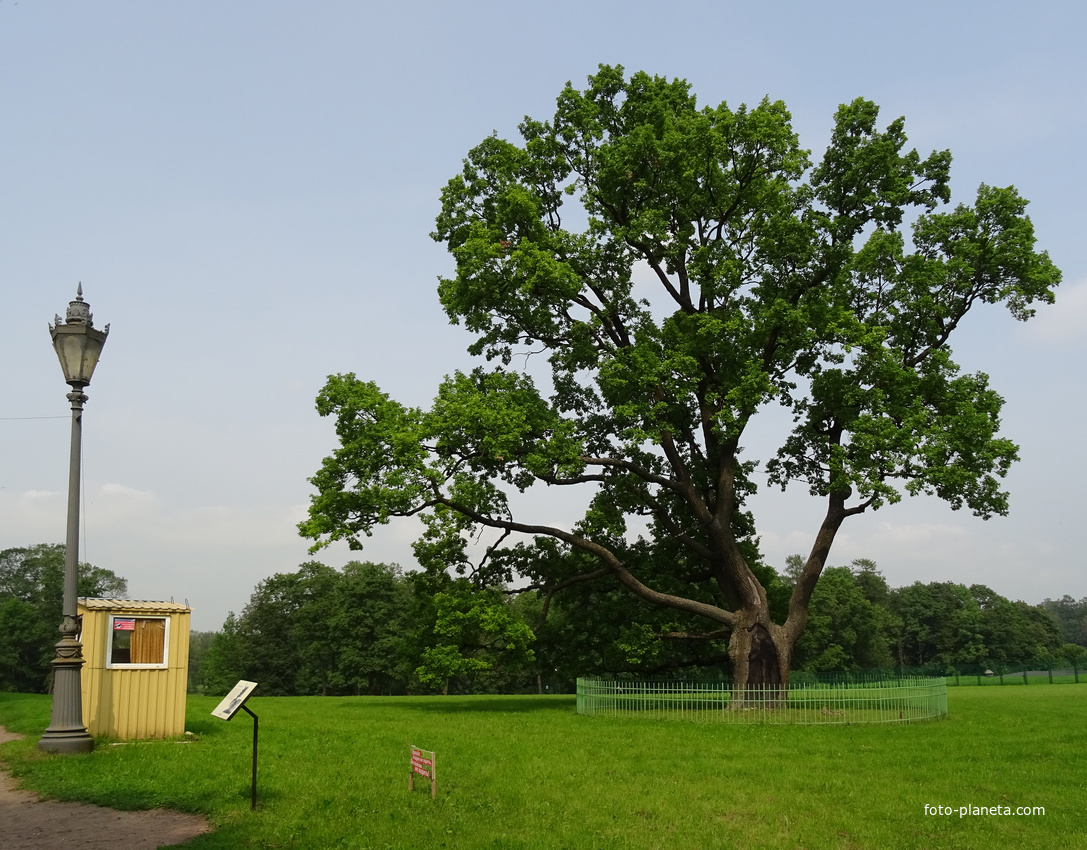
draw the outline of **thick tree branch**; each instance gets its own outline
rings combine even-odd
[[[611,570],[606,566],[594,571],[567,578],[553,585],[541,586],[531,586],[523,590],[545,590],[545,596],[541,612],[534,630],[538,633],[546,621],[552,601],[556,593],[571,586],[591,581],[611,575]]]
[[[715,606],[657,591],[649,587],[636,578],[616,555],[604,546],[581,536],[555,527],[520,523],[512,520],[501,520],[480,513],[443,496],[440,503],[482,525],[498,529],[507,529],[530,535],[541,535],[555,538],[597,557],[617,576],[621,583],[638,596],[651,604],[678,610],[730,625],[734,619],[733,613]]]
[[[708,632],[691,632],[687,631],[677,632],[666,632],[658,633],[656,637],[662,639],[710,640],[714,640],[729,636],[732,633],[730,628],[719,629]]]
[[[683,493],[684,489],[682,484],[674,479],[651,472],[632,462],[618,458],[583,456],[578,458],[587,465],[618,468],[623,469],[648,482],[653,483],[678,493]]]
[[[783,630],[792,642],[802,633],[807,618],[810,599],[820,575],[825,565],[836,534],[847,514],[844,505],[846,493],[832,493],[828,498],[828,507],[808,558],[798,578],[790,600],[788,617]]]

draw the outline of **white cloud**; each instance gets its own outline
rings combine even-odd
[[[918,546],[945,545],[957,539],[964,539],[968,534],[961,526],[947,523],[931,523],[899,524],[883,521],[864,537],[880,540],[883,545],[890,544],[896,546]]]
[[[1022,332],[1028,339],[1052,345],[1068,345],[1081,343],[1087,340],[1087,281],[1079,281],[1070,285],[1057,287],[1055,305],[1039,305],[1035,316],[1023,327]]]
[[[21,493],[11,494],[0,492],[0,512],[5,528],[5,546],[23,546],[46,542],[63,541],[66,533],[66,497],[63,493],[37,490],[29,490]]]
[[[764,554],[767,562],[779,570],[784,567],[785,558],[793,554],[800,554],[806,557],[810,550],[813,542],[813,534],[795,530],[780,534],[773,531],[762,532],[759,536],[760,549]]]
[[[157,499],[154,494],[148,491],[143,491],[136,488],[114,483],[106,483],[100,489],[100,493],[104,496],[113,496],[144,501],[152,501]]]

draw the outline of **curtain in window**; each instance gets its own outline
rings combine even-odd
[[[164,662],[164,641],[166,624],[164,619],[137,619],[131,640],[131,664],[159,664]]]

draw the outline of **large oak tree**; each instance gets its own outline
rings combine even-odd
[[[472,151],[443,192],[435,239],[448,244],[457,272],[438,287],[446,313],[476,336],[469,350],[489,364],[445,379],[430,410],[408,408],[353,374],[331,376],[316,402],[321,415],[335,415],[341,445],[311,480],[318,490],[301,532],[323,546],[343,537],[354,543],[393,516],[422,515],[427,527],[416,553],[425,564],[466,565],[465,537],[484,527],[501,533],[476,577],[506,581],[517,571],[547,595],[576,582],[610,577],[642,600],[676,613],[676,634],[726,639],[738,685],[786,684],[792,649],[804,628],[809,601],[842,522],[910,495],[927,492],[985,518],[1008,511],[999,481],[1017,456],[1016,446],[998,433],[1002,400],[982,373],[963,374],[952,358],[950,340],[972,309],[1000,303],[1024,321],[1037,301],[1051,302],[1060,273],[1036,244],[1025,202],[1013,188],[979,187],[974,204],[936,211],[949,202],[949,151],[922,156],[907,147],[902,118],[879,128],[877,106],[861,98],[839,108],[826,154],[814,164],[794,133],[785,104],[765,100],[754,107],[698,107],[687,83],[602,66],[582,92],[567,84],[551,121],[523,120],[518,144],[490,136]],[[762,483],[804,486],[826,509],[787,605],[771,605],[745,500]],[[588,491],[583,519],[565,529],[514,514],[510,494],[534,485]],[[791,410],[794,428],[772,456],[749,459],[741,447],[766,410]],[[546,354],[550,374],[543,392],[522,369],[530,353]]]

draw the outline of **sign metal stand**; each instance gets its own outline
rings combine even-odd
[[[246,703],[256,688],[258,683],[240,680],[215,709],[210,713],[214,716],[229,722],[239,710],[243,710],[253,718],[252,782],[251,787],[251,809],[256,810],[257,790],[257,765],[259,720],[256,714],[249,709]]]

